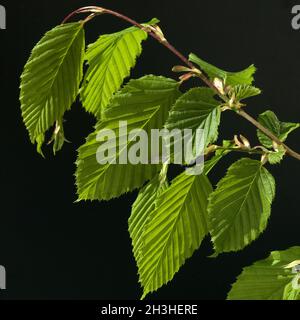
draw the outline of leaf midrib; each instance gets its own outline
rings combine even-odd
[[[235,214],[233,219],[231,220],[234,221],[235,221],[237,216],[239,215],[241,211],[244,206],[247,199],[252,188],[254,183],[257,178],[258,173],[259,174],[262,167],[261,163],[256,173],[255,174],[253,179],[249,185],[249,187],[244,199],[237,213]],[[233,226],[232,225],[234,224],[231,224],[227,230],[227,231],[231,231]],[[225,237],[225,239],[228,239],[228,237]]]
[[[49,88],[48,93],[43,100],[46,102],[47,101],[48,101],[51,90],[52,92],[53,86],[54,84],[57,79],[57,75],[60,73],[62,66],[65,61],[65,60],[69,53],[70,49],[74,43],[79,33],[82,31],[83,25],[80,25],[80,26],[77,31],[74,35],[72,40],[68,46],[66,52],[60,62],[56,72],[55,73],[51,82],[51,84]],[[34,136],[36,137],[40,134],[43,132],[37,132],[39,121],[40,123],[40,117],[39,117],[36,123],[34,132]],[[46,108],[48,104],[44,103],[41,109],[40,114],[42,114]]]
[[[153,274],[154,276],[155,272],[160,264],[163,257],[168,244],[169,244],[170,239],[172,234],[174,233],[174,229],[176,228],[178,221],[181,216],[182,211],[184,210],[183,208],[185,204],[186,200],[189,195],[191,189],[195,181],[195,175],[194,180],[190,185],[188,192],[187,191],[184,197],[184,201],[183,201],[178,214],[173,224],[172,231],[169,235],[166,241],[162,251],[159,259],[157,263],[156,262],[156,267],[154,268],[152,272],[151,277],[148,277],[147,281],[144,287],[146,288],[153,279]],[[160,209],[159,208],[155,209],[156,210]]]
[[[103,60],[105,61],[105,67],[102,68],[104,76],[102,77],[101,86],[100,90],[102,95],[104,91],[107,86],[108,72],[111,68],[111,63],[114,58],[115,60],[116,52],[116,48],[120,48],[119,47],[120,42],[124,40],[126,36],[127,36],[131,34],[136,42],[136,38],[132,35],[136,32],[141,30],[134,28],[130,28],[125,32],[117,34],[115,34],[114,39],[113,39],[111,44],[107,46],[104,50],[104,51],[108,49],[113,52],[111,53],[107,59]],[[101,115],[101,110],[104,106],[100,102],[100,109],[99,111]],[[103,54],[103,50],[101,50],[99,54]],[[108,101],[110,99],[104,98]],[[121,74],[120,73],[120,78],[122,78]],[[94,68],[96,67],[94,64]],[[107,104],[106,102],[104,105]],[[100,41],[101,37],[99,40]]]

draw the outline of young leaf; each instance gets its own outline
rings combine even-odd
[[[65,137],[64,132],[63,121],[59,121],[59,119],[56,123],[55,129],[52,135],[52,137],[48,144],[54,143],[53,144],[53,153],[54,155],[59,151],[61,150],[65,142],[68,141]]]
[[[235,96],[235,100],[238,101],[240,101],[250,97],[256,96],[261,94],[261,90],[253,86],[249,85],[236,85],[231,89]]]
[[[273,112],[269,110],[259,115],[258,120],[262,125],[268,129],[275,135],[283,142],[287,139],[289,134],[293,131],[300,127],[300,123],[288,123],[279,121],[277,117],[274,112]],[[270,139],[264,134],[261,131],[257,130],[257,134],[260,142],[262,144],[266,147],[268,148],[272,148],[273,144],[272,140]]]
[[[229,300],[300,300],[300,290],[293,289],[292,284],[293,279],[296,275],[291,272],[291,270],[285,269],[285,265],[294,260],[299,259],[300,255],[300,247],[293,247],[284,251],[274,251],[267,259],[256,262],[252,266],[246,267],[233,285],[228,297]]]
[[[228,85],[232,86],[239,85],[251,85],[254,79],[253,76],[256,70],[255,66],[253,65],[250,66],[246,69],[242,71],[233,73],[234,72],[228,72],[220,69],[206,62],[198,57],[194,54],[193,53],[189,55],[189,60],[194,63],[198,65],[202,71],[204,71],[209,77],[212,81],[215,78],[219,78],[225,81],[225,84]]]
[[[155,291],[163,285],[171,281],[175,274],[184,263],[186,259],[190,258],[195,250],[198,249],[203,239],[208,232],[207,225],[207,199],[213,188],[205,175],[199,175],[193,176],[183,173],[173,181],[171,186],[160,195],[157,208],[152,213],[144,229],[142,237],[141,255],[139,259],[139,269],[140,281],[144,291],[143,298],[149,293]]]
[[[275,195],[275,181],[271,174],[262,165],[260,161],[244,158],[233,164],[229,169],[225,177],[218,183],[217,188],[211,195],[209,199],[209,228],[216,253],[235,251],[242,249],[256,239],[265,229],[270,215],[271,205]]]
[[[268,160],[270,164],[275,165],[273,164],[278,164],[282,161],[285,154],[286,154],[286,150],[281,146],[279,146],[277,151],[273,152],[270,152],[268,155]]]
[[[141,189],[139,193],[137,198],[132,207],[132,211],[131,215],[129,219],[129,231],[132,242],[134,256],[136,260],[138,266],[139,266],[141,246],[142,246],[142,239],[145,226],[148,222],[150,218],[152,212],[156,207],[158,198],[161,193],[168,188],[168,183],[164,181],[163,182],[158,174],[156,177],[151,180],[148,184]]]
[[[176,81],[162,77],[152,76],[146,76],[136,80],[132,80],[119,92],[114,97],[103,115],[103,120],[98,122],[95,132],[88,137],[86,143],[80,147],[77,164],[76,181],[78,190],[79,200],[109,200],[140,187],[148,180],[152,179],[160,169],[161,165],[139,164],[129,164],[127,152],[134,143],[128,140],[128,134],[119,131],[119,124],[126,121],[128,125],[127,129],[128,133],[132,130],[137,129],[142,129],[147,132],[150,139],[150,129],[161,129],[166,121],[169,111],[171,107],[180,94],[178,90],[179,85]],[[115,148],[116,152],[113,158],[101,165],[97,159],[97,155],[99,148],[105,144],[107,150]],[[104,132],[112,129],[116,137],[108,137],[107,141],[97,141],[97,136],[100,131]],[[127,141],[119,143],[125,138]]]
[[[205,147],[216,140],[218,136],[218,127],[220,123],[220,114],[221,116],[220,103],[214,97],[214,92],[208,88],[195,88],[190,90],[179,98],[176,102],[170,113],[170,115],[165,126],[168,130],[179,129],[204,129],[204,137]]]
[[[41,147],[44,141],[45,132],[57,121],[61,121],[65,111],[69,109],[76,98],[83,73],[84,41],[84,32],[82,22],[61,25],[46,33],[45,35],[34,48],[21,76],[21,89],[20,96],[22,115],[32,143],[37,143],[37,149],[41,154]]]
[[[86,73],[81,91],[81,100],[86,110],[94,114],[99,118],[103,109],[108,105],[112,96],[121,86],[125,78],[130,75],[130,70],[134,67],[137,58],[142,52],[141,42],[147,39],[148,35],[146,32],[136,27],[131,27],[121,31],[107,35],[103,35],[94,43],[89,45],[85,58],[89,66]],[[158,23],[158,19],[154,19],[145,25]]]

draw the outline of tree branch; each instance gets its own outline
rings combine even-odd
[[[279,138],[275,136],[272,132],[263,126],[251,116],[243,110],[241,109],[237,111],[237,113],[251,123],[257,128],[261,131],[273,141],[279,145],[283,146],[286,150],[286,153],[292,157],[296,158],[296,159],[300,160],[300,154],[299,154],[290,148],[282,142],[281,142]]]
[[[163,45],[183,62],[187,66],[192,69],[197,69],[188,59],[163,37],[161,33],[154,27],[146,27],[132,19],[120,13],[104,8],[96,6],[86,6],[78,9],[69,14],[62,22],[64,24],[73,17],[78,14],[85,13],[90,13],[90,15],[84,20],[84,24],[89,21],[96,16],[102,14],[109,14],[116,17],[128,22],[134,26],[146,32],[153,38]],[[269,130],[263,126],[257,121],[247,113],[241,109],[237,111],[239,115],[251,123],[273,141],[279,145],[283,146],[286,150],[286,153],[292,157],[297,158],[295,159],[300,160],[300,155],[286,145],[277,137]],[[197,78],[198,77],[210,88],[225,102],[228,100],[209,79],[203,72],[204,71],[198,69],[201,72],[197,74]]]

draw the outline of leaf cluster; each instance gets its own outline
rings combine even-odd
[[[65,142],[63,117],[79,96],[84,109],[95,116],[97,123],[94,130],[78,150],[76,177],[78,200],[109,200],[138,189],[139,193],[132,207],[132,213],[129,219],[129,231],[144,297],[172,280],[175,274],[200,246],[205,236],[210,236],[216,254],[241,250],[257,239],[266,228],[271,214],[271,206],[275,196],[275,180],[265,165],[280,163],[286,154],[286,149],[258,130],[258,145],[254,147],[243,135],[237,136],[230,140],[220,139],[219,130],[222,120],[222,112],[229,110],[237,111],[246,107],[245,99],[261,94],[261,90],[253,86],[255,67],[251,66],[240,72],[228,72],[220,69],[191,54],[188,60],[196,65],[193,76],[205,74],[218,90],[219,95],[211,88],[199,86],[185,92],[181,88],[181,81],[154,75],[146,75],[138,79],[126,80],[142,51],[142,42],[148,38],[147,30],[135,26],[112,34],[101,35],[98,40],[86,47],[85,41],[84,22],[62,24],[47,32],[34,48],[21,76],[20,99],[23,119],[32,143],[37,144],[37,150],[41,154],[47,131],[53,129],[52,139],[54,152],[59,151]],[[97,150],[105,143],[109,146],[112,141],[99,141],[96,134],[101,130],[115,130],[117,137],[117,159],[124,159],[129,148],[136,143],[132,140],[122,143],[123,133],[117,130],[119,121],[127,121],[130,129],[142,129],[149,133],[152,129],[202,129],[204,133],[205,161],[204,170],[201,175],[188,175],[185,171],[170,182],[167,177],[168,166],[164,164],[129,164],[115,163],[99,164],[96,157]],[[258,262],[244,270],[229,294],[229,299],[299,299],[300,292],[295,285],[295,274],[283,267],[300,258],[300,248],[296,247],[283,252],[273,252],[267,260]],[[299,127],[299,123],[281,122],[272,111],[266,111],[258,117],[259,123],[269,130],[283,143],[291,132]],[[214,188],[209,179],[209,173],[222,158],[232,152],[249,153],[229,167],[223,179]],[[158,19],[143,24],[144,28],[156,27]],[[176,69],[185,72],[184,68]]]

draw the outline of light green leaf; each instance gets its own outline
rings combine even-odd
[[[288,123],[279,121],[277,117],[274,112],[273,112],[269,110],[259,115],[258,120],[260,124],[261,124],[268,129],[283,142],[287,139],[289,134],[293,131],[300,127],[300,123]],[[264,134],[261,131],[257,130],[257,134],[260,142],[263,145],[268,148],[272,148],[273,144],[271,139],[270,139]]]
[[[212,187],[206,176],[202,175],[191,176],[183,173],[174,180],[171,186],[160,195],[157,207],[152,213],[143,231],[141,252],[139,264],[139,269],[140,281],[144,291],[143,298],[149,293],[155,291],[163,285],[171,281],[175,274],[189,257],[191,257],[194,251],[198,249],[203,239],[208,232],[207,225],[207,198],[212,191]]]
[[[263,125],[264,127],[268,129],[279,138],[281,127],[280,122],[277,117],[273,111],[268,110],[263,113],[259,115],[258,119],[259,123]],[[271,148],[272,148],[273,144],[272,145],[272,140],[270,139],[259,130],[257,130],[257,133],[260,143],[266,147]]]
[[[206,161],[205,160],[204,167],[204,172],[207,176],[212,170],[219,162],[223,157],[223,155],[214,155],[212,158]]]
[[[120,143],[120,140],[128,140],[128,134],[131,130],[138,129],[142,129],[147,132],[150,139],[150,129],[161,129],[167,119],[169,110],[177,98],[180,94],[178,90],[179,85],[176,81],[162,77],[152,76],[146,76],[136,80],[131,80],[121,91],[116,94],[103,115],[103,120],[98,122],[95,132],[88,137],[86,142],[79,150],[77,165],[76,180],[78,190],[79,200],[108,200],[135,189],[141,187],[145,181],[152,179],[160,169],[161,165],[140,164],[131,164],[128,160],[128,152],[134,143],[133,141],[136,136],[130,141],[125,141]],[[114,143],[116,148],[114,159],[108,159],[107,163],[101,164],[97,161],[98,152],[100,147],[103,147],[104,143],[110,151],[113,151]],[[101,130],[107,131],[112,129],[117,139],[114,142],[114,137],[109,137],[107,141],[97,141],[97,135]],[[128,123],[127,134],[119,131],[119,121]],[[125,162],[129,164],[121,164]]]
[[[239,85],[251,85],[254,79],[253,76],[256,70],[255,66],[253,65],[250,66],[246,69],[242,71],[233,73],[234,72],[228,72],[220,69],[206,62],[198,57],[194,54],[193,53],[189,55],[189,60],[194,63],[198,65],[202,71],[204,71],[209,77],[212,81],[215,78],[219,78],[225,81],[225,84],[228,85],[232,86]]]
[[[297,290],[293,288],[292,282],[290,282],[285,288],[282,300],[300,300],[300,290]],[[299,275],[297,276],[296,276],[293,278],[297,277],[299,280]]]
[[[81,91],[81,100],[86,110],[94,114],[99,118],[103,109],[108,105],[114,93],[119,90],[125,78],[130,75],[130,71],[135,65],[137,57],[141,54],[142,50],[141,42],[147,39],[148,35],[146,32],[136,27],[131,27],[121,31],[111,34],[103,35],[94,43],[89,45],[85,58],[89,66],[86,73]],[[146,25],[159,23],[158,19],[154,19]]]
[[[235,95],[235,99],[236,101],[240,101],[250,97],[256,96],[261,94],[261,90],[253,86],[249,85],[236,85],[231,89],[232,91]]]
[[[70,23],[58,26],[47,33],[34,48],[21,76],[21,90],[20,97],[22,114],[25,125],[29,132],[31,142],[38,144],[37,149],[41,153],[41,147],[44,141],[44,133],[57,121],[62,121],[63,114],[69,109],[75,100],[79,90],[79,86],[82,79],[83,72],[84,42],[84,32],[82,22]]]
[[[221,116],[220,103],[214,97],[214,92],[208,88],[195,88],[190,90],[179,98],[176,102],[170,113],[169,117],[165,126],[168,130],[179,129],[183,130],[184,129],[203,129],[204,140],[205,144],[204,147],[216,140],[218,136],[218,127],[220,123],[220,114]]]
[[[283,142],[288,138],[289,134],[300,127],[300,123],[291,123],[281,122],[280,125],[280,140]]]
[[[278,150],[273,152],[270,152],[268,155],[268,159],[269,163],[273,165],[275,164],[279,164],[283,159],[286,152],[285,148],[281,146],[278,146]]]
[[[52,137],[48,144],[54,143],[53,144],[53,151],[54,155],[59,151],[61,150],[65,142],[68,141],[65,137],[64,132],[63,122],[62,120],[58,120],[56,123],[55,129],[52,135]]]
[[[228,297],[229,300],[299,300],[300,296],[300,290],[294,290],[291,284],[295,274],[292,274],[291,270],[285,269],[284,266],[300,257],[300,247],[293,247],[284,251],[274,251],[267,259],[256,262],[252,266],[246,267],[233,285]]]
[[[271,174],[262,165],[260,161],[244,158],[233,164],[229,169],[225,177],[218,183],[217,188],[211,195],[209,199],[209,228],[216,253],[235,251],[242,249],[256,239],[265,229],[270,215],[271,205],[275,195],[275,181]]]
[[[139,266],[141,246],[142,246],[142,237],[144,232],[145,226],[148,222],[151,216],[152,211],[156,208],[158,198],[161,193],[168,188],[168,184],[166,181],[162,181],[159,175],[154,178],[140,190],[137,198],[132,207],[132,211],[131,215],[129,219],[129,231],[132,242],[134,256],[136,260],[138,266]]]

